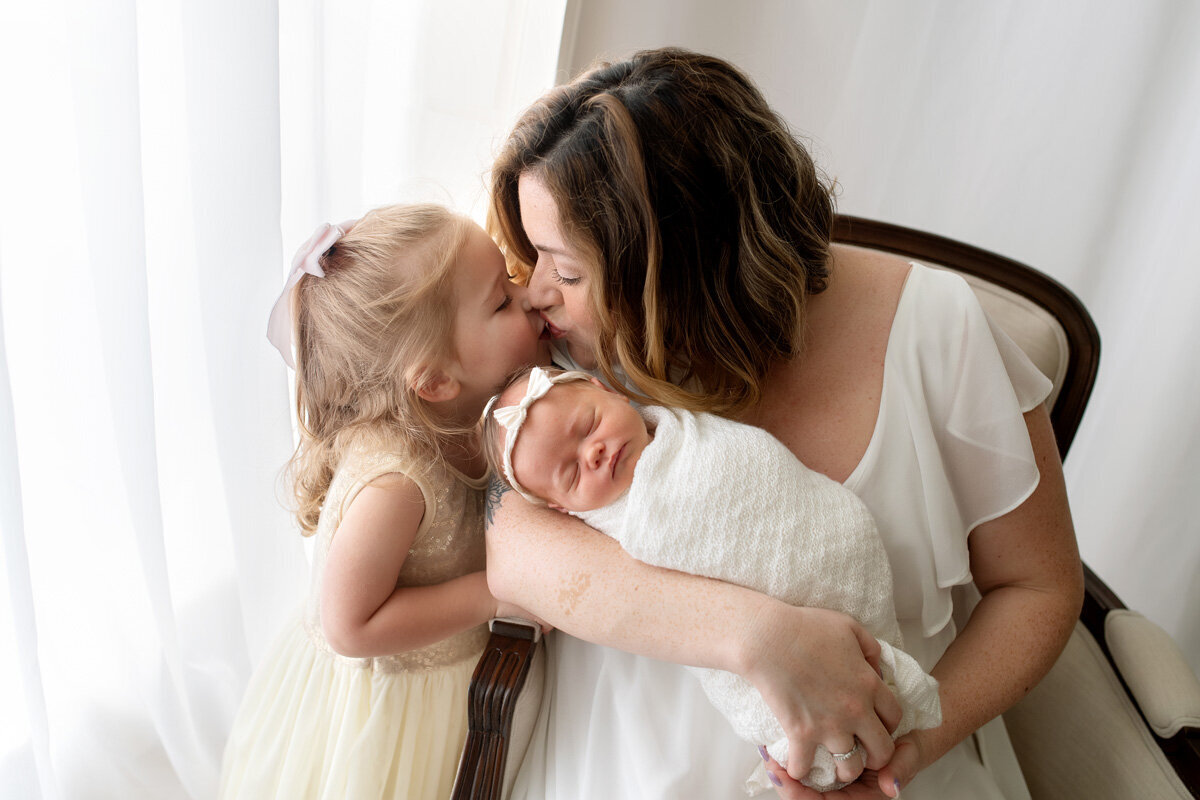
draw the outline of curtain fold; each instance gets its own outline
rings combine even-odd
[[[45,694],[40,668],[37,628],[24,527],[20,472],[15,419],[6,353],[3,319],[3,291],[0,283],[0,530],[5,569],[3,577],[8,590],[0,599],[0,640],[16,645],[4,649],[0,662],[0,706],[8,710],[9,726],[0,742],[4,746],[3,775],[5,785],[32,796],[37,787],[41,787],[40,797],[51,798],[59,797],[49,757],[49,738]]]
[[[124,0],[100,5],[78,0],[0,6],[0,102],[6,121],[0,135],[0,522],[4,568],[0,581],[0,782],[7,798],[214,797],[224,742],[252,667],[308,589],[306,548],[289,514],[282,471],[293,446],[288,372],[265,340],[266,315],[282,284],[286,255],[321,220],[359,215],[373,204],[431,198],[477,213],[492,144],[521,105],[552,85],[563,16],[563,0],[508,0],[492,3],[362,0],[335,3],[216,0]]]

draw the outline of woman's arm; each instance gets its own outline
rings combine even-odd
[[[922,733],[920,766],[930,763],[978,728],[1022,699],[1048,672],[1064,648],[1079,616],[1083,598],[1083,575],[1059,457],[1049,416],[1043,405],[1025,415],[1040,475],[1039,485],[1025,503],[1007,515],[979,526],[969,536],[971,573],[982,596],[969,621],[931,673],[941,682],[943,725]]]
[[[898,739],[894,758],[887,767],[836,796],[857,798],[878,797],[886,785],[888,798],[895,795],[894,780],[902,787],[918,773],[988,721],[1002,713],[1027,694],[1051,668],[1069,639],[1083,603],[1083,576],[1059,458],[1048,414],[1042,406],[1024,415],[1040,473],[1039,484],[1031,496],[1013,512],[974,528],[968,541],[972,574],[982,597],[966,625],[931,672],[940,682],[943,723],[938,728],[914,732]],[[798,784],[788,784],[778,793],[785,798],[809,798],[815,795]]]
[[[649,566],[627,555],[616,542],[567,515],[530,504],[514,492],[505,492],[495,483],[489,493],[487,545],[489,585],[494,595],[527,609],[554,626],[579,638],[661,660],[734,672],[748,679],[760,692],[781,723],[792,746],[788,769],[798,776],[807,773],[816,743],[837,747],[853,733],[865,744],[871,766],[881,767],[890,759],[893,746],[887,731],[899,721],[900,707],[867,660],[878,661],[879,644],[847,615],[819,609],[796,608],[753,591],[706,578]]]
[[[486,621],[497,612],[497,603],[488,590],[485,573],[479,571],[435,585],[396,588],[398,576],[424,515],[424,500],[416,483],[401,475],[393,474],[380,477],[363,488],[355,497],[339,525],[327,553],[321,589],[322,629],[334,650],[350,657],[369,657],[393,654],[426,646]]]

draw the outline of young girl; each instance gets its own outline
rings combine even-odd
[[[482,495],[484,466],[472,428],[486,400],[508,372],[525,363],[547,361],[541,319],[531,311],[524,289],[509,281],[502,254],[479,226],[438,206],[381,207],[352,224],[322,226],[298,252],[267,334],[291,366],[294,340],[300,442],[290,464],[302,533],[317,536],[310,596],[298,618],[285,629],[252,678],[225,752],[220,793],[222,798],[444,798],[449,795],[466,730],[466,695],[472,670],[487,638],[486,620],[496,615],[529,615],[494,600],[485,581]]]

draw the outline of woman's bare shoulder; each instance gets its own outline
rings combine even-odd
[[[899,256],[850,246],[833,245],[833,265],[829,287],[825,294],[839,306],[843,304],[866,308],[874,312],[883,312],[889,320],[899,300],[911,263]]]
[[[828,288],[823,292],[811,297],[807,312],[810,343],[820,350],[830,340],[842,342],[841,357],[847,347],[856,355],[869,357],[885,345],[911,264],[900,257],[859,248],[834,245],[833,262]]]

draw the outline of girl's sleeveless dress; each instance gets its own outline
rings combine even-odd
[[[309,600],[276,640],[251,679],[224,754],[220,798],[347,799],[402,798],[440,800],[449,796],[466,732],[466,699],[470,677],[489,634],[482,625],[421,649],[379,658],[347,658],[334,653],[321,632],[319,598],[325,556],[345,510],[364,485],[387,473],[403,473],[419,485],[425,504],[425,513],[396,585],[433,585],[485,567],[482,480],[472,480],[449,468],[415,471],[394,455],[351,453],[335,474],[319,520]]]

